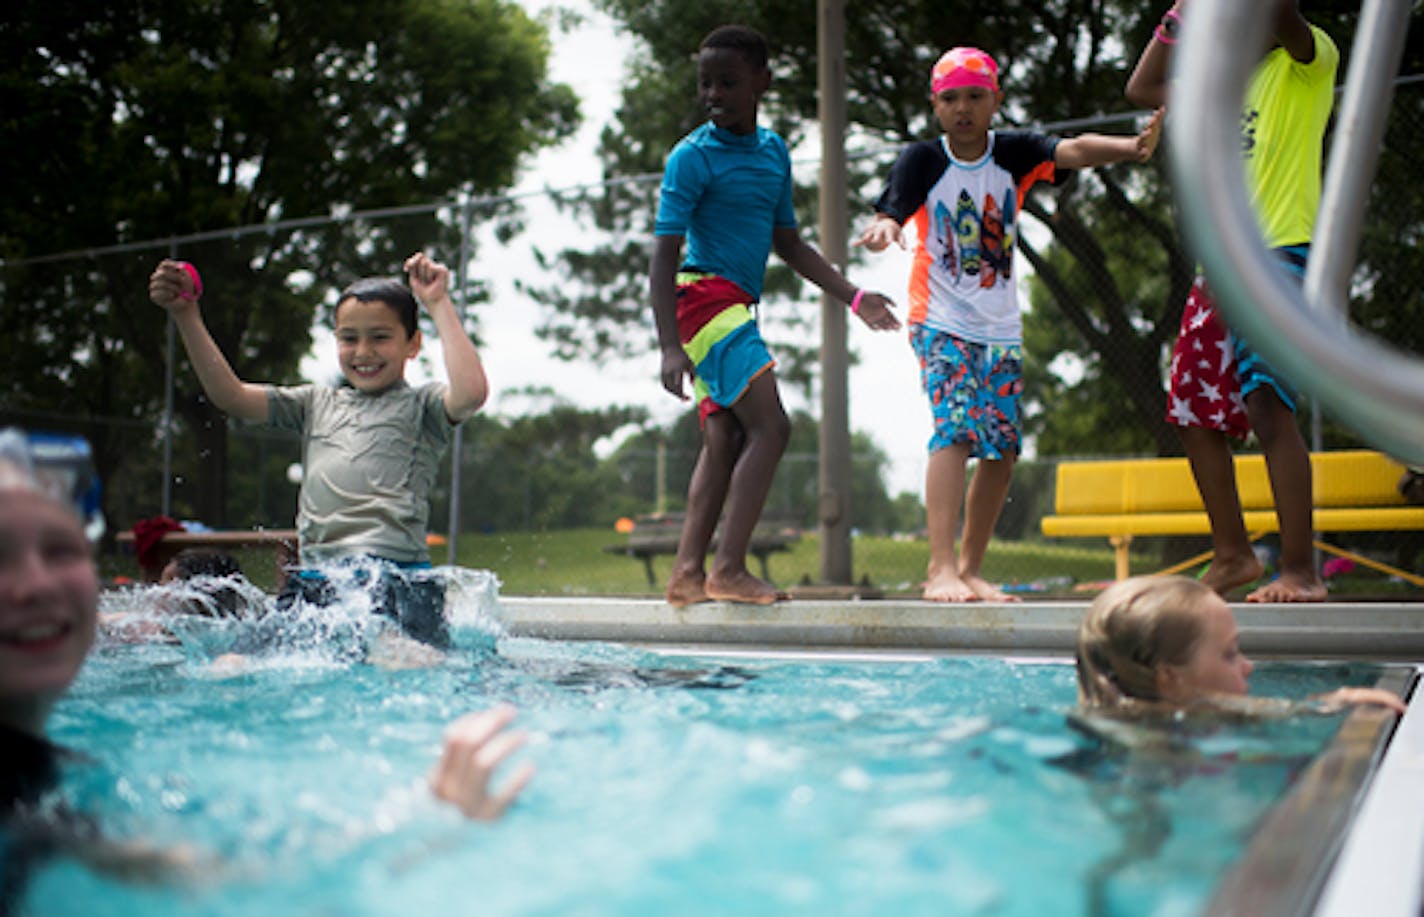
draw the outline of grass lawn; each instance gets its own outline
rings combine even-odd
[[[620,543],[623,537],[608,529],[580,529],[571,531],[460,536],[457,555],[460,565],[494,570],[501,580],[503,594],[661,596],[662,582],[670,570],[672,557],[659,557],[653,562],[658,584],[649,586],[642,562],[634,558],[605,552],[603,546]],[[1096,581],[1111,578],[1113,567],[1112,551],[1052,544],[992,543],[986,564],[988,577],[999,582],[1021,583],[1052,578],[1069,578],[1073,582]],[[866,581],[890,595],[917,596],[929,551],[923,539],[901,539],[884,536],[858,536],[852,548],[854,580]],[[819,580],[819,535],[808,532],[790,552],[772,555],[770,566],[773,579],[782,587]]]
[[[460,535],[456,559],[460,566],[493,570],[501,580],[503,595],[660,596],[671,565],[670,555],[654,559],[657,584],[649,586],[641,560],[603,551],[605,545],[618,544],[625,538],[609,528]],[[1113,555],[1101,538],[1044,542],[992,542],[988,553],[985,574],[993,582],[1009,584],[1041,583],[1049,587],[1037,595],[1085,597],[1072,586],[1109,580],[1113,577]],[[852,550],[854,579],[881,590],[887,597],[917,597],[929,551],[924,539],[866,535],[855,538]],[[782,588],[819,581],[819,534],[808,531],[789,553],[771,555],[770,567],[773,580]],[[1360,572],[1331,581],[1331,593],[1338,596],[1415,600],[1424,598],[1424,591],[1361,568]],[[271,550],[250,548],[235,555],[246,575],[258,586],[271,591],[276,578]],[[140,571],[131,553],[101,556],[100,573],[110,581],[119,576],[137,580]],[[1156,556],[1150,552],[1134,558],[1135,573],[1155,570]],[[432,560],[438,565],[446,562],[446,547],[432,547]]]

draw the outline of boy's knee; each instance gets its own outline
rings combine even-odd
[[[787,414],[784,410],[776,412],[767,425],[767,435],[783,449],[789,444],[791,429],[791,423]]]
[[[1266,388],[1253,393],[1247,400],[1248,416],[1253,430],[1263,446],[1276,441],[1283,437],[1300,436],[1295,414],[1273,390]]]
[[[723,411],[707,416],[703,426],[703,449],[717,457],[733,456],[740,451],[745,441],[745,434],[741,426],[729,412]]]

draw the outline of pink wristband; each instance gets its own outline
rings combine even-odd
[[[201,278],[197,269],[191,263],[185,262],[177,262],[187,273],[190,277],[193,283],[194,289],[193,293],[181,292],[178,294],[180,298],[190,301],[196,302],[203,292],[203,286]]]
[[[862,298],[864,294],[864,289],[858,289],[850,303],[850,311],[854,314],[858,314]]]
[[[1171,45],[1177,43],[1176,33],[1182,21],[1180,16],[1175,9],[1169,9],[1154,30],[1154,36],[1162,44]]]

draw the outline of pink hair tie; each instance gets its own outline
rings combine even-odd
[[[179,298],[194,302],[196,302],[203,292],[203,284],[199,273],[195,266],[187,262],[178,262],[178,265],[188,274],[192,281],[194,289],[193,293],[181,292],[178,293]]]
[[[864,294],[864,289],[858,289],[850,303],[850,311],[854,314],[858,314],[862,298]]]

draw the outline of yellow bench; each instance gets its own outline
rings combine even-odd
[[[1115,549],[1115,575],[1121,580],[1129,575],[1129,547],[1134,536],[1207,535],[1211,529],[1186,458],[1139,459],[1061,462],[1057,468],[1055,514],[1041,519],[1041,531],[1048,537],[1107,536]],[[1424,506],[1407,505],[1396,488],[1405,468],[1382,453],[1362,450],[1313,453],[1311,457],[1314,505],[1313,518],[1316,532],[1346,532],[1424,530]],[[1236,456],[1235,467],[1245,525],[1253,540],[1279,528],[1263,455]],[[1316,547],[1424,587],[1424,578],[1318,541]],[[1176,572],[1197,564],[1210,556],[1209,552],[1161,572]]]

